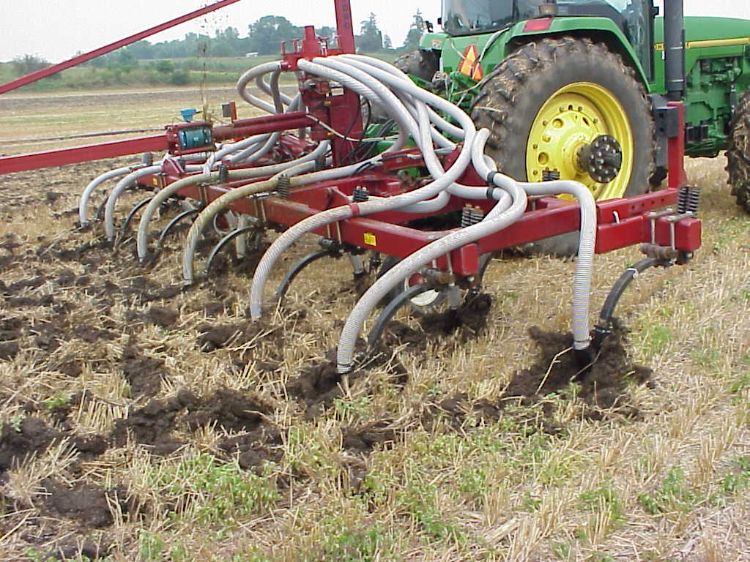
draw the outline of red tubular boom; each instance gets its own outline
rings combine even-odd
[[[335,0],[335,5],[338,40],[338,48],[346,54],[353,54],[356,52],[354,35],[353,21],[350,0]]]
[[[112,43],[84,54],[79,55],[65,61],[29,74],[7,83],[0,85],[0,95],[27,85],[106,54],[186,22],[236,3],[241,0],[221,0],[212,5],[204,7],[184,15]]]

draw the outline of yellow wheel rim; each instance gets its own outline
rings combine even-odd
[[[527,178],[531,181],[542,181],[544,172],[548,170],[559,170],[561,179],[574,180],[586,185],[598,201],[624,196],[632,174],[634,163],[634,142],[629,120],[622,106],[610,91],[597,84],[586,82],[571,83],[559,90],[543,105],[531,127],[526,154]],[[618,141],[622,149],[622,166],[616,178],[608,184],[598,183],[584,170],[579,167],[577,155],[580,149],[601,135],[609,135]]]

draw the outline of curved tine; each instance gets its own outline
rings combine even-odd
[[[479,271],[478,269],[479,285],[481,286],[485,274],[488,268],[494,257],[493,252],[489,252],[484,254],[480,255],[479,260]]]
[[[159,238],[157,242],[157,249],[161,249],[166,238],[171,230],[182,220],[193,215],[196,215],[203,209],[199,208],[195,208],[183,212],[178,215],[170,221],[160,234]]]
[[[97,222],[102,222],[104,219],[106,204],[106,202],[109,196],[109,192],[105,191],[103,200],[97,208],[93,219]]]
[[[598,347],[602,344],[607,335],[610,333],[612,320],[616,306],[625,291],[636,278],[647,270],[653,267],[668,266],[670,262],[667,260],[661,260],[657,258],[644,258],[624,271],[614,284],[607,296],[600,312],[599,320],[594,328],[594,345]]]
[[[132,207],[125,220],[121,226],[118,238],[119,240],[123,240],[131,223],[137,213],[153,199],[153,196],[141,200]]]
[[[368,344],[368,350],[373,350],[384,331],[386,326],[392,319],[401,307],[408,304],[411,299],[422,293],[434,289],[427,284],[417,284],[410,287],[393,298],[382,310],[368,336],[367,342]]]
[[[288,290],[292,282],[302,270],[316,261],[327,256],[334,256],[330,250],[323,250],[309,254],[304,257],[291,267],[279,285],[275,293],[276,300],[284,297]]]
[[[239,228],[227,234],[215,245],[210,254],[204,271],[204,275],[208,276],[212,268],[215,259],[222,250],[226,246],[238,237],[249,232],[256,231],[258,226],[248,226]],[[260,233],[256,234],[260,236]]]

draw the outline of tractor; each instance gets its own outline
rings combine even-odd
[[[684,17],[685,51],[671,67],[666,63],[665,44],[681,48],[682,37],[665,38],[664,19],[652,0],[442,0],[441,34],[428,23],[419,50],[400,57],[395,64],[418,84],[439,94],[469,112],[477,126],[491,130],[488,151],[510,176],[529,181],[572,179],[587,185],[598,200],[638,195],[661,184],[669,167],[665,141],[677,126],[666,101],[679,99],[685,103],[685,154],[692,157],[714,157],[727,150],[729,179],[738,204],[750,213],[750,20],[711,17]],[[558,254],[575,253],[573,237],[559,237],[535,243],[540,250]],[[671,3],[666,18],[683,18],[681,3]]]

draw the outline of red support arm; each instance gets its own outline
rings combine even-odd
[[[0,175],[18,172],[59,166],[116,157],[145,152],[162,152],[168,150],[168,143],[165,134],[129,139],[99,144],[12,156],[0,157]]]
[[[336,20],[337,24],[338,42],[338,48],[347,54],[353,54],[356,52],[354,36],[353,21],[350,0],[335,0]]]
[[[60,72],[116,50],[186,22],[236,3],[241,0],[221,0],[212,5],[207,6],[115,42],[87,53],[79,55],[61,63],[34,72],[0,86],[0,95],[27,85]]]

